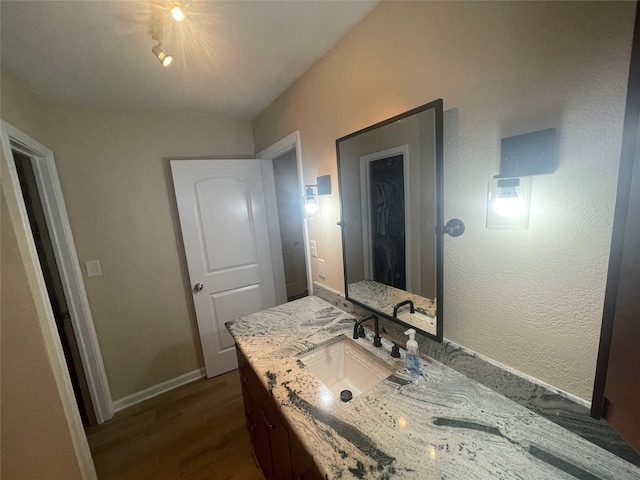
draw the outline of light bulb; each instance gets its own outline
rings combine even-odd
[[[305,209],[308,215],[314,215],[316,214],[318,210],[318,206],[314,199],[309,200],[311,201],[308,200],[305,205]]]
[[[178,22],[182,22],[185,18],[186,16],[184,11],[182,7],[179,3],[174,3],[170,11],[171,15],[174,20]]]
[[[505,178],[498,177],[489,181],[489,187],[487,199],[487,228],[498,230],[524,230],[528,228],[529,222],[531,191],[531,177],[525,177],[520,178],[516,177]]]
[[[172,56],[166,54],[162,49],[161,45],[157,45],[152,48],[152,51],[164,67],[168,67],[171,64],[173,59]]]
[[[515,217],[521,215],[525,209],[525,201],[514,193],[513,195],[501,195],[493,201],[493,207],[496,213],[504,217]]]
[[[161,60],[162,64],[164,67],[168,67],[172,62],[173,60],[172,56],[168,55],[165,54],[163,58]]]

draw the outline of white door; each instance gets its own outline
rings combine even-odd
[[[260,160],[178,160],[170,162],[191,285],[207,376],[212,377],[237,368],[237,363],[233,340],[224,324],[229,321],[276,305]]]

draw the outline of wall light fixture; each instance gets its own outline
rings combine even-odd
[[[531,177],[523,177],[521,178],[495,178],[489,181],[489,185],[487,203],[487,228],[492,229],[512,230],[517,229],[527,229],[529,225],[530,197],[531,191]]]
[[[319,216],[319,204],[317,198],[320,195],[331,195],[331,179],[330,175],[318,176],[316,184],[305,185],[305,194],[304,198],[305,214],[307,219],[318,218]],[[316,191],[314,194],[314,187]]]
[[[315,195],[311,186],[306,186],[306,190],[304,200],[306,218],[317,218],[318,214],[319,208],[316,195]]]
[[[548,129],[502,139],[501,151],[500,174],[489,181],[487,201],[487,212],[486,227],[490,229],[513,230],[528,229],[531,195],[532,175],[549,174],[555,170],[556,163],[555,144],[555,129]]]

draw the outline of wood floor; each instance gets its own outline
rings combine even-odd
[[[114,418],[104,424],[87,428],[87,434],[99,480],[115,479],[130,480],[158,479],[213,480],[264,480],[262,473],[254,463],[249,435],[246,429],[239,374],[237,370],[211,379],[202,379],[117,413]]]

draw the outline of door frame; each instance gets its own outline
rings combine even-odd
[[[277,201],[275,191],[275,182],[273,170],[273,159],[289,152],[295,149],[298,173],[299,187],[299,194],[302,199],[305,189],[300,138],[300,134],[297,130],[257,154],[256,158],[262,160],[263,181],[267,214],[275,286],[276,290],[276,300],[278,304],[287,303],[286,285],[281,246],[281,239],[277,209]],[[311,273],[311,257],[309,253],[309,239],[308,220],[301,210],[300,214],[303,218],[303,237],[305,245],[304,249],[308,294],[313,296],[313,283]]]
[[[602,319],[601,331],[590,414],[592,418],[601,419],[605,413],[605,391],[615,322],[618,291],[624,248],[624,243],[631,195],[633,174],[638,175],[633,169],[637,167],[640,156],[640,81],[640,3],[636,2],[636,8],[634,32],[632,42],[623,131],[616,196],[611,239],[611,243]]]
[[[13,157],[13,149],[31,158],[56,259],[74,331],[77,338],[78,347],[96,417],[98,423],[102,423],[114,416],[114,407],[83,279],[57,171],[53,151],[38,142],[0,118],[0,136],[9,174],[19,211],[21,224],[27,234],[28,250],[36,270],[40,292],[46,300],[46,308],[52,314],[47,316],[50,321],[51,331],[59,344],[55,323],[34,242]],[[56,350],[62,362],[66,363],[61,348]]]
[[[359,156],[360,170],[363,245],[364,269],[366,279],[372,279],[374,275],[373,260],[373,237],[370,222],[371,215],[370,194],[370,174],[369,163],[392,156],[403,155],[403,160],[404,201],[405,213],[405,285],[407,291],[411,291],[411,283],[412,273],[410,260],[411,256],[411,223],[410,200],[409,144],[402,145],[365,155]]]

